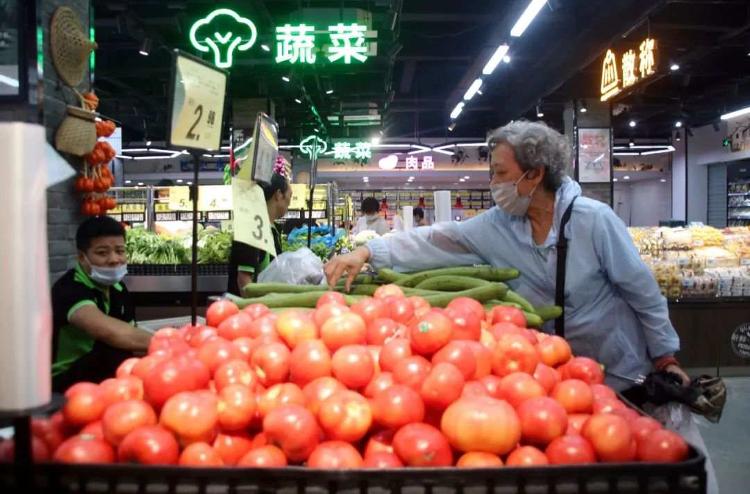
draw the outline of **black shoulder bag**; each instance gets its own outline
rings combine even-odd
[[[562,308],[562,315],[555,320],[555,332],[557,336],[565,337],[565,295],[566,265],[568,241],[565,236],[565,228],[570,219],[576,198],[574,198],[564,213],[561,220],[556,247],[557,247],[557,260],[556,279],[555,304]]]

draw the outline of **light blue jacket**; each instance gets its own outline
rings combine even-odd
[[[554,304],[556,269],[556,245],[561,217],[573,198],[577,197],[565,234],[569,241],[565,294],[565,334],[575,354],[594,358],[616,374],[635,377],[652,371],[651,359],[679,351],[679,338],[670,322],[667,303],[650,271],[642,261],[623,223],[607,204],[581,196],[581,187],[567,177],[556,194],[553,226],[543,245],[534,244],[529,220],[509,215],[497,207],[464,222],[441,223],[370,241],[367,245],[371,253],[371,263],[376,268],[390,267],[398,271],[413,271],[455,265],[487,264],[499,267],[516,267],[521,273],[520,278],[509,283],[512,289],[524,296],[535,306]],[[608,376],[607,383],[618,389],[628,388],[632,383]],[[545,331],[554,332],[554,324],[550,322],[544,326]]]

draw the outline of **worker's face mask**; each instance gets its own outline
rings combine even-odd
[[[86,259],[90,268],[90,273],[89,275],[92,280],[97,283],[104,286],[111,286],[121,281],[127,275],[127,264],[123,264],[115,267],[102,267],[93,265],[87,257]]]
[[[505,182],[494,184],[490,186],[493,198],[497,206],[509,214],[515,216],[524,216],[527,212],[533,195],[538,185],[534,187],[528,196],[520,196],[518,192],[518,184],[527,176],[528,170],[516,182]]]

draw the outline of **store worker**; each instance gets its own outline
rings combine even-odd
[[[389,232],[390,229],[385,219],[379,214],[380,210],[380,203],[375,197],[366,197],[361,204],[361,211],[362,215],[358,220],[354,228],[352,233],[356,235],[358,233],[370,230],[374,231],[379,235],[383,235]]]
[[[259,274],[271,263],[275,257],[268,252],[237,241],[233,241],[230,254],[228,283],[227,292],[241,296],[241,288],[252,282],[256,282]],[[275,221],[287,214],[292,195],[292,190],[288,179],[289,175],[287,168],[276,163],[270,184],[261,184],[266,202],[275,249],[278,255],[282,252],[280,231],[276,228]]]
[[[413,209],[413,227],[426,226],[427,224],[425,217],[424,210],[419,207]]]
[[[127,271],[125,243],[125,231],[122,225],[111,217],[91,217],[79,226],[76,236],[78,255],[77,265],[60,278],[52,287],[53,320],[52,377],[53,391],[62,392],[75,382],[82,381],[98,382],[113,376],[120,363],[134,353],[147,351],[151,334],[135,327],[135,311],[129,292],[122,281]]]
[[[349,254],[332,259],[325,268],[329,283],[335,283],[343,275],[354,276],[368,260],[375,268],[389,267],[399,271],[412,271],[456,265],[488,264],[499,267],[516,267],[522,276],[508,284],[536,306],[555,304],[557,247],[560,224],[567,210],[572,209],[564,232],[568,243],[565,288],[565,335],[576,354],[592,357],[603,363],[613,374],[607,376],[608,383],[621,391],[632,384],[613,375],[632,377],[648,374],[653,368],[669,370],[688,380],[673,356],[679,349],[679,339],[669,320],[667,303],[650,271],[641,259],[623,223],[608,205],[582,196],[580,186],[564,174],[572,156],[565,138],[542,123],[517,121],[490,133],[488,141],[492,154],[490,187],[497,207],[466,221],[443,223],[371,241]]]

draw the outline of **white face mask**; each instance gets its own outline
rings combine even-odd
[[[94,266],[87,257],[86,259],[90,267],[90,278],[97,283],[104,286],[112,286],[121,281],[127,275],[127,264],[123,264],[113,268]]]
[[[538,185],[534,187],[528,196],[520,196],[518,192],[518,183],[527,175],[527,170],[516,182],[506,182],[495,184],[490,186],[493,198],[497,206],[504,210],[507,213],[514,216],[524,216],[527,212],[533,195]]]

